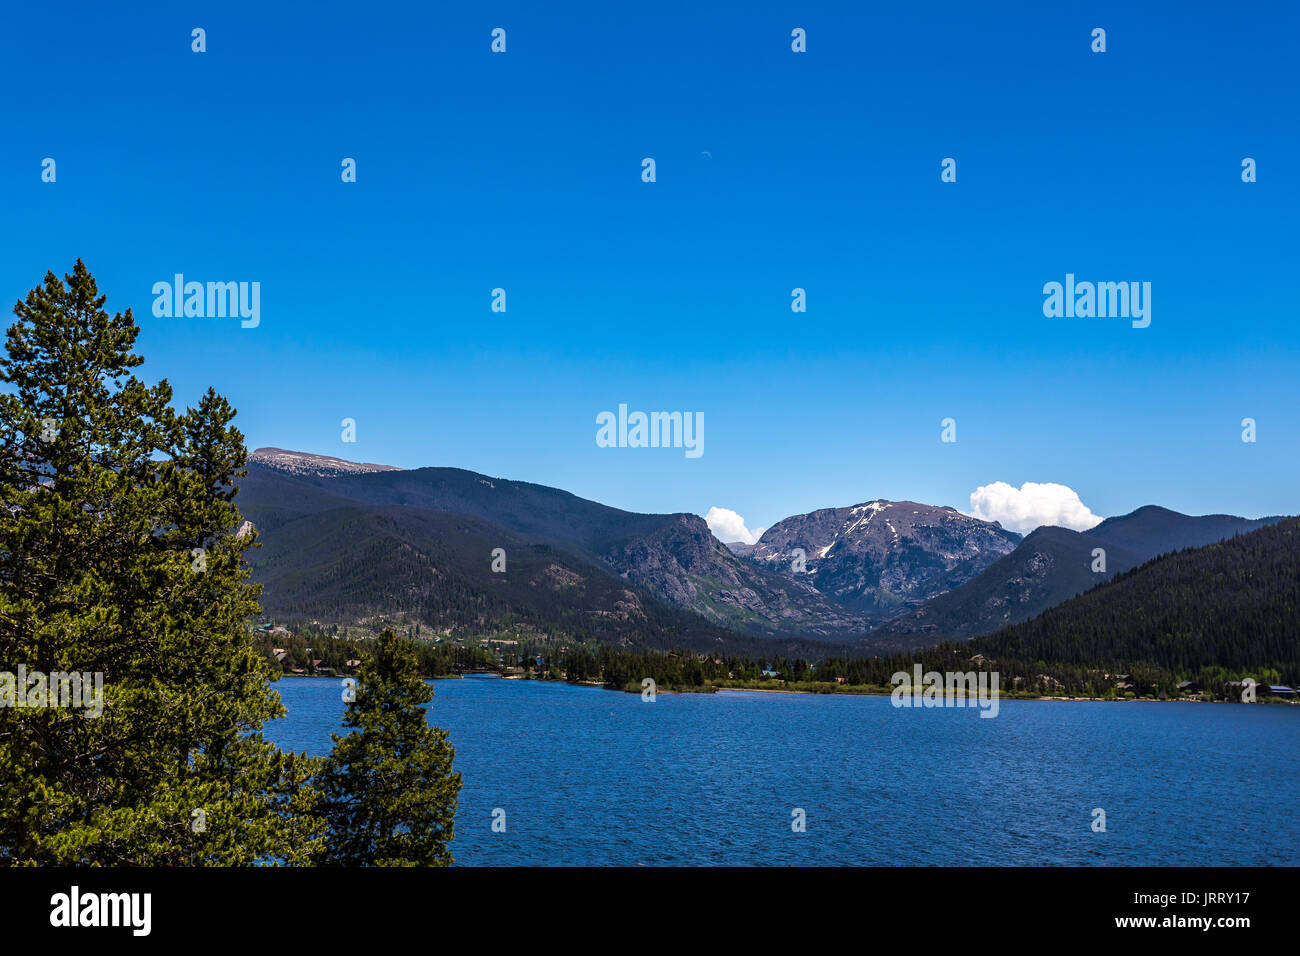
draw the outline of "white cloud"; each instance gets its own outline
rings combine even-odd
[[[751,531],[746,527],[744,518],[733,510],[715,507],[711,507],[704,518],[714,536],[724,543],[741,542],[748,544],[754,544],[766,529],[761,527]]]
[[[1000,522],[1004,528],[1026,534],[1043,525],[1058,526],[1080,531],[1090,529],[1104,520],[1090,511],[1074,490],[1062,484],[1026,482],[1018,489],[1003,481],[978,487],[970,496],[971,515],[986,520]]]

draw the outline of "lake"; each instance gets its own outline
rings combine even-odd
[[[449,731],[463,779],[452,849],[457,865],[1275,865],[1300,864],[1300,706],[1003,700],[997,718],[983,720],[975,709],[895,709],[887,697],[731,692],[659,696],[652,703],[630,694],[545,682],[474,677],[437,681],[429,721]],[[339,679],[289,678],[275,684],[290,714],[266,727],[267,736],[284,748],[326,754],[344,712]],[[491,830],[495,808],[505,810],[506,833]],[[1092,831],[1094,808],[1105,810],[1106,832]],[[806,832],[791,831],[794,810],[804,810]]]

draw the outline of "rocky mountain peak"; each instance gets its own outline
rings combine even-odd
[[[845,507],[829,508],[787,518],[770,527],[744,557],[780,573],[811,582],[818,590],[881,621],[964,582],[1016,547],[1022,537],[993,523],[965,515],[952,508],[907,501],[876,499]]]
[[[288,450],[272,447],[262,447],[250,453],[248,461],[291,474],[323,477],[380,472],[401,471],[397,467],[380,464],[354,462],[338,458]]]

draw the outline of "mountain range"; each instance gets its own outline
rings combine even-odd
[[[238,501],[262,545],[248,554],[268,615],[343,624],[396,613],[445,633],[498,633],[504,629],[645,646],[737,649],[777,638],[786,651],[820,642],[823,651],[853,647],[857,653],[906,649],[985,635],[1029,618],[1159,554],[1218,541],[1278,521],[1218,515],[1194,517],[1151,506],[1105,521],[1085,533],[1043,526],[1026,537],[947,507],[881,499],[789,517],[771,526],[753,546],[720,543],[697,514],[633,514],[556,489],[452,468],[397,468],[265,447],[252,452]],[[1105,571],[1094,571],[1096,548],[1105,549]],[[497,548],[504,552],[505,571],[492,570]]]
[[[501,623],[491,598],[513,589],[519,578],[514,569],[548,554],[554,567],[546,579],[591,591],[584,597],[573,591],[562,616],[610,620],[627,611],[618,604],[677,611],[676,627],[707,634],[720,629],[751,636],[836,641],[862,633],[868,624],[861,616],[819,593],[810,583],[793,580],[741,560],[713,537],[703,519],[691,514],[653,515],[624,512],[556,489],[449,468],[352,471],[328,462],[308,462],[303,455],[260,449],[251,454],[247,475],[241,482],[239,506],[257,530],[262,547],[249,555],[256,580],[264,584],[263,605],[269,614],[339,621],[387,612],[422,615],[430,626],[468,625],[454,608],[434,606],[451,598],[445,588],[434,586],[439,576],[453,576],[485,610],[477,625],[488,629]],[[548,600],[534,600],[530,589],[515,594],[508,613],[558,623]],[[492,552],[499,547],[506,552],[506,574],[491,572]],[[377,588],[360,583],[370,581],[388,582]]]
[[[1281,516],[1252,519],[1224,515],[1188,516],[1157,506],[1145,506],[1125,515],[1107,519],[1083,533],[1060,527],[1041,527],[1030,533],[1016,549],[961,586],[938,596],[922,607],[889,622],[871,633],[872,643],[879,649],[906,650],[930,645],[940,640],[967,640],[1031,618],[1161,554],[1207,545],[1278,522]],[[1097,548],[1104,552],[1104,571],[1099,563]]]

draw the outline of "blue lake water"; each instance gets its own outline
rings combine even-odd
[[[724,692],[712,695],[660,695],[651,704],[634,695],[562,684],[483,677],[437,681],[429,721],[449,731],[463,779],[452,850],[458,865],[1300,865],[1300,706],[1003,701],[996,719],[970,709],[895,709],[887,697]],[[267,736],[284,748],[326,754],[345,710],[338,679],[283,679],[276,684],[290,715],[267,726]],[[792,812],[799,807],[806,813],[806,832],[792,832]],[[493,809],[506,810],[506,833],[492,832]],[[1092,832],[1094,807],[1106,811],[1106,833]]]

